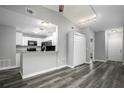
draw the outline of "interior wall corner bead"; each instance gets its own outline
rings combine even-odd
[[[97,15],[95,10],[91,4],[90,7],[92,11],[93,11],[95,15]]]

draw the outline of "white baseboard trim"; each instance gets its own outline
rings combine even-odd
[[[6,70],[16,68],[19,66],[8,66],[10,67],[6,67],[0,68],[0,72],[2,70]]]
[[[88,61],[84,62],[84,63],[89,64],[91,64],[91,62],[86,62]]]
[[[67,67],[74,68],[76,66],[66,65]]]
[[[96,59],[93,61],[105,62],[107,62],[107,60],[104,60]]]
[[[81,65],[87,63],[85,64],[90,64],[92,62],[85,62],[83,63],[82,63],[78,65],[73,66],[71,65],[67,65],[67,67],[74,68]]]
[[[41,74],[45,73],[59,69],[66,67],[68,67],[68,65],[64,65],[62,66],[56,67],[49,69],[37,72],[30,74],[26,75],[22,75],[23,80],[24,79],[35,76]]]

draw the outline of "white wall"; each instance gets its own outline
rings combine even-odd
[[[107,31],[98,31],[100,32],[95,32],[95,59],[102,60],[107,60],[108,58],[108,43],[107,42],[108,38]],[[123,61],[124,59],[124,50],[123,52]],[[123,40],[124,42],[124,34],[123,36]],[[123,47],[124,47],[124,43],[123,42]]]
[[[79,32],[85,34],[86,36],[86,61],[89,62],[90,62],[90,53],[92,50],[93,49],[94,50],[93,55],[95,51],[95,34],[93,30],[88,27],[83,29]],[[92,37],[94,39],[93,44],[93,46],[91,45],[90,40]],[[94,58],[93,57],[93,59],[94,59]]]
[[[98,60],[106,60],[106,52],[105,39],[105,31],[98,31],[100,32],[95,32],[95,59]]]
[[[16,64],[15,59],[16,61],[16,56],[15,58],[16,52],[16,44],[15,46],[16,42],[16,29],[13,27],[8,26],[4,25],[0,25],[0,58],[6,59],[10,59],[11,63],[10,66],[15,66]]]
[[[123,63],[124,61],[124,26],[123,28]]]
[[[41,6],[35,6],[37,5],[31,6],[27,6],[21,5],[23,6],[0,6],[10,10],[16,11],[16,12],[31,16],[35,16],[35,17],[40,19],[43,20],[50,22],[56,25],[58,25],[58,55],[57,53],[58,66],[65,65],[66,63],[67,57],[66,59],[67,53],[67,34],[70,30],[71,32],[71,27],[74,26],[75,28],[76,29],[77,29],[72,22],[71,22],[62,15],[61,14],[54,11],[48,9]],[[35,11],[35,15],[30,15],[26,13],[26,7],[30,7],[31,8]]]

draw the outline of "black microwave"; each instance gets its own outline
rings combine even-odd
[[[28,41],[28,46],[37,46],[37,41]]]

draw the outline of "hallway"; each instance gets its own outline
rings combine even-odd
[[[30,78],[26,80],[16,79],[12,82],[8,82],[8,80],[6,80],[3,85],[2,87],[20,87],[24,88],[26,87],[33,88],[37,87],[52,88],[69,88],[67,87],[74,88],[124,88],[124,79],[123,81],[124,75],[124,64],[123,66],[121,62],[110,62],[110,61],[105,63],[101,62],[93,62],[93,64],[89,65],[88,64],[84,64],[74,68],[74,69],[68,67],[64,68],[54,71],[49,72],[44,74],[33,77]],[[2,74],[0,71],[1,75],[0,76],[2,76]],[[16,77],[12,77],[14,78]]]

